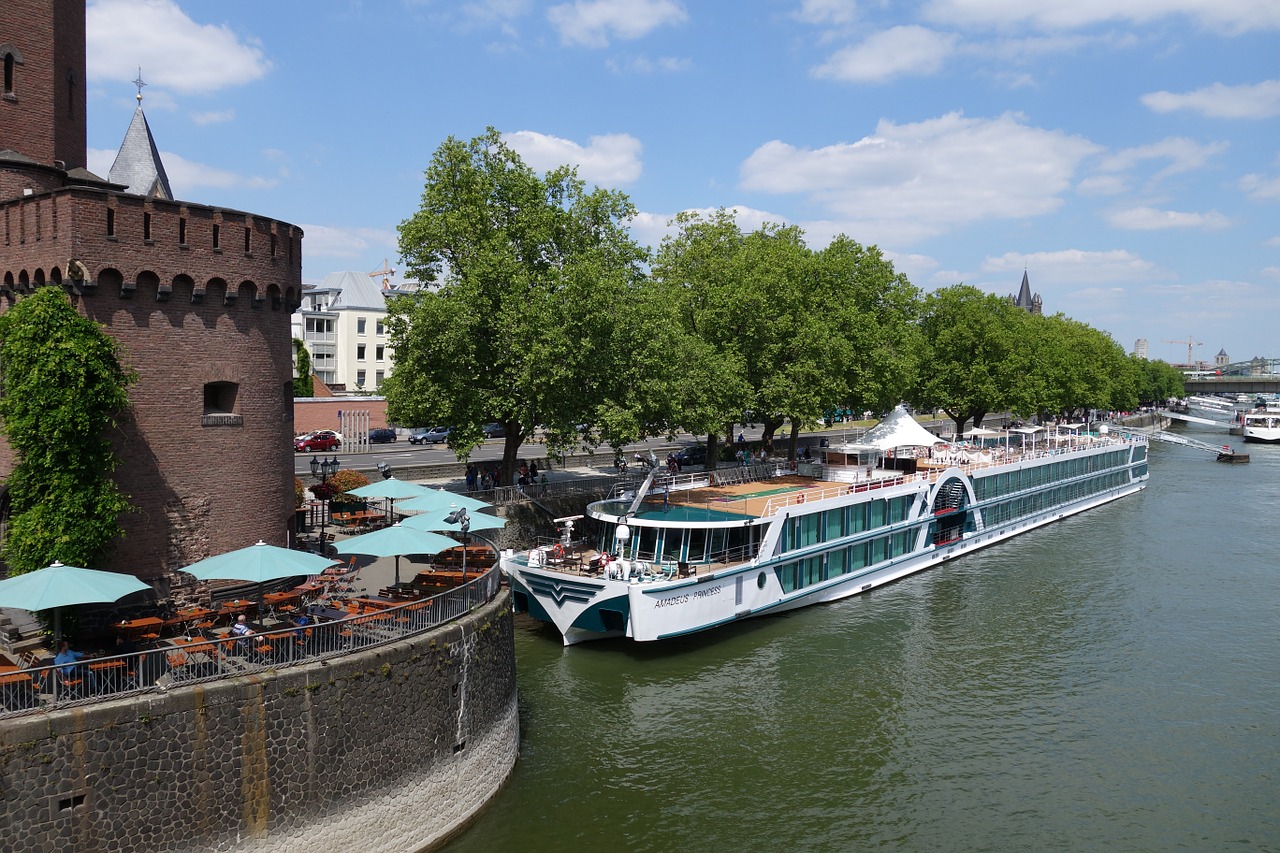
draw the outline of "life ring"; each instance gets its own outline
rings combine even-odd
[[[802,492],[801,494],[797,495],[796,502],[797,504],[801,504],[805,502],[805,496]]]
[[[551,555],[553,559],[561,560],[565,557],[565,552],[562,544],[558,543],[551,548]]]

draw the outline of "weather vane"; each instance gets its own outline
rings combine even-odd
[[[136,98],[140,105],[143,98],[142,93],[142,88],[148,84],[142,79],[140,66],[138,69],[138,76],[133,82],[138,90]]]

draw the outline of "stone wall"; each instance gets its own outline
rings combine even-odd
[[[146,851],[411,851],[443,840],[480,810],[504,783],[517,758],[519,732],[510,598],[506,593],[460,621],[392,646],[372,649],[328,662],[8,721],[0,725],[0,790],[6,850]]]

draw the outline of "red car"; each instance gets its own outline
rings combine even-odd
[[[294,439],[294,446],[295,452],[304,452],[331,451],[339,449],[341,445],[341,440],[337,433],[330,430],[321,430]]]

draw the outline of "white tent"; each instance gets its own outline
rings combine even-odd
[[[931,446],[938,443],[944,443],[945,440],[925,430],[902,406],[898,406],[878,424],[872,428],[858,441],[857,446],[876,449],[883,451],[899,447],[914,446]]]

